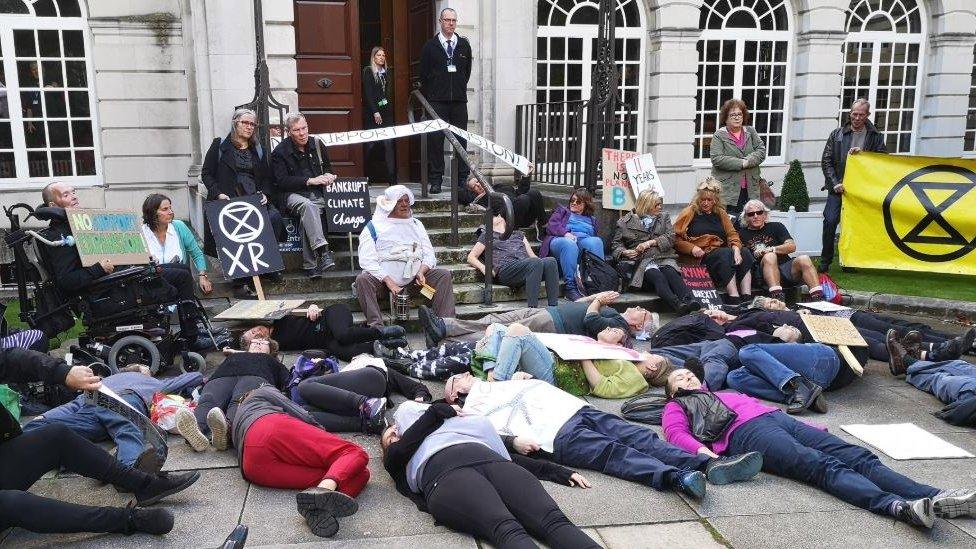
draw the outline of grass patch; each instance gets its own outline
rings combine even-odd
[[[976,302],[976,278],[971,276],[936,273],[860,269],[854,273],[843,273],[839,267],[831,270],[830,274],[842,290],[855,290],[880,293],[936,298],[960,301]]]
[[[20,320],[19,316],[20,312],[20,302],[17,300],[13,300],[6,303],[7,307],[4,313],[4,317],[8,325],[12,329],[29,329],[28,325]],[[50,340],[50,349],[56,349],[60,347],[62,342],[77,338],[83,330],[82,322],[76,319],[75,324],[71,329]]]
[[[711,535],[716,542],[721,544],[731,549],[733,547],[731,543],[727,540],[724,537],[707,519],[703,518],[698,521],[703,525],[703,526]]]

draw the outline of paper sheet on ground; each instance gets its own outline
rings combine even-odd
[[[534,333],[537,337],[546,347],[554,352],[564,360],[604,360],[617,359],[639,361],[641,356],[637,351],[620,346],[602,343],[586,336],[568,334]]]
[[[218,320],[278,320],[288,315],[290,311],[301,306],[306,300],[270,300],[245,300],[239,301],[229,308],[214,317]]]
[[[895,460],[965,458],[971,458],[976,456],[930,433],[911,423],[887,424],[872,425],[864,424],[842,425],[843,430],[869,444]]]
[[[845,306],[825,301],[815,301],[817,302],[799,303],[795,305],[802,307],[823,312],[837,312],[850,310],[850,308]]]

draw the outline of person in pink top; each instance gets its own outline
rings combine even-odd
[[[689,369],[677,369],[669,375],[666,388],[669,401],[664,408],[662,424],[666,441],[684,450],[714,457],[725,453],[734,454],[755,451],[763,454],[763,471],[816,486],[848,503],[881,515],[889,515],[912,525],[932,528],[935,518],[976,517],[976,490],[942,490],[916,482],[888,468],[870,450],[846,442],[823,429],[815,428],[753,398],[734,391],[710,392]]]

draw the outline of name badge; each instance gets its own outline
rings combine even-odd
[[[378,106],[382,107],[387,105],[388,103],[388,101],[385,97],[378,102]]]
[[[447,66],[447,70],[449,73],[453,73],[457,72],[457,67],[453,64],[448,64]]]

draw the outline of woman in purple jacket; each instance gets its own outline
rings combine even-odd
[[[976,516],[976,490],[942,490],[918,483],[888,468],[870,450],[846,442],[822,429],[812,427],[750,397],[734,391],[710,392],[688,369],[677,369],[669,375],[666,390],[670,399],[664,409],[662,423],[666,440],[684,450],[716,457],[721,454],[738,454],[754,451],[763,453],[763,471],[817,486],[848,503],[881,515],[890,515],[909,524],[931,528],[936,517]]]
[[[605,256],[603,240],[597,236],[597,225],[593,215],[594,211],[592,195],[585,189],[577,188],[571,195],[568,208],[559,204],[550,217],[547,226],[547,235],[542,242],[539,257],[553,256],[557,258],[565,281],[565,297],[573,302],[582,296],[575,279],[579,255],[585,250],[589,251],[603,259]]]

